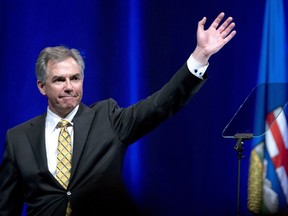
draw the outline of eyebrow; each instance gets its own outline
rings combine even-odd
[[[81,78],[81,74],[77,73],[77,74],[72,75],[70,78]]]
[[[69,77],[70,79],[77,78],[81,78],[81,74],[79,73],[75,74],[74,74]],[[58,79],[62,79],[66,77],[62,76],[59,76],[55,75],[57,76],[52,77],[52,81],[54,81]]]

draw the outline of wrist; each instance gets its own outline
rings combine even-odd
[[[209,61],[210,56],[205,53],[204,49],[201,48],[197,46],[193,52],[192,54],[193,58],[204,66],[208,64],[208,59]]]

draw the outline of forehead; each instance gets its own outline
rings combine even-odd
[[[79,73],[80,75],[80,68],[76,61],[71,57],[68,58],[60,61],[49,61],[47,66],[49,75],[47,76],[52,75],[52,76],[57,75],[74,74]]]

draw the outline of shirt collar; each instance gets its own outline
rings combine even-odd
[[[46,129],[51,132],[53,132],[55,129],[58,123],[62,118],[50,110],[48,106],[47,108],[46,123]],[[77,105],[64,119],[68,121],[72,126],[73,124],[73,122],[72,121],[77,112],[79,108],[79,105]]]

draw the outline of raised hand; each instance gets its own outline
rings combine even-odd
[[[232,17],[228,17],[219,27],[219,25],[223,18],[224,18],[225,14],[223,12],[222,13],[221,12],[206,31],[204,28],[207,18],[205,17],[201,20],[198,22],[197,37],[197,46],[195,50],[192,55],[198,61],[204,65],[207,64],[208,60],[211,56],[217,52],[236,35],[236,31],[232,29],[235,27],[235,23],[231,21],[234,19]]]

